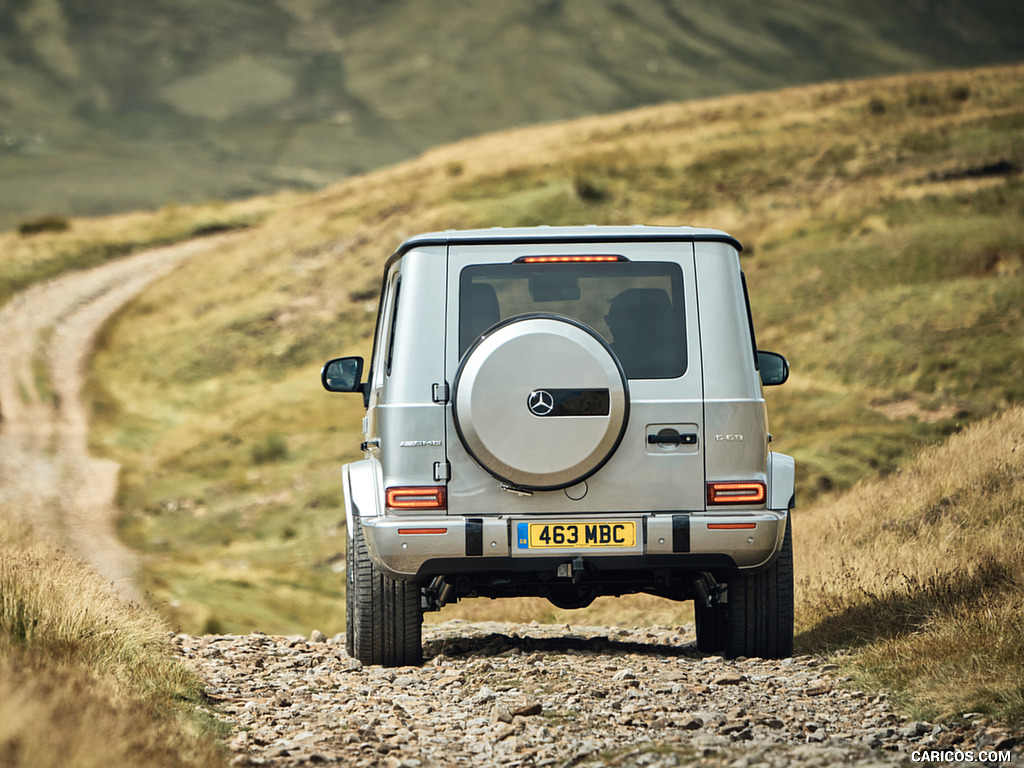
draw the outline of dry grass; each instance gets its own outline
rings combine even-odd
[[[0,517],[0,763],[7,768],[73,766],[77,768],[105,768],[116,765],[146,765],[155,768],[224,766],[224,754],[213,738],[212,723],[198,708],[203,693],[199,681],[171,656],[163,623],[149,610],[123,603],[102,580],[78,561],[35,540],[25,525]]]
[[[815,651],[852,649],[849,663],[861,678],[901,691],[910,710],[928,716],[953,717],[968,711],[981,711],[1021,725],[1024,717],[1024,571],[1024,408],[1016,407],[989,421],[973,426],[926,451],[886,479],[863,483],[838,499],[830,499],[797,516],[794,524],[802,646]]]

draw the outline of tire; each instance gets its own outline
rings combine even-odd
[[[361,525],[356,521],[347,556],[347,572],[349,580],[346,595],[346,649],[349,655],[368,665],[399,666],[418,665],[422,663],[422,611],[419,585],[414,583],[394,580],[384,575],[375,565],[369,555]]]
[[[724,612],[724,649],[727,659],[741,656],[777,659],[791,656],[793,651],[794,593],[791,523],[788,516],[782,548],[777,558],[767,569],[750,576],[739,575],[728,580],[728,600]]]
[[[355,564],[355,547],[353,539],[349,538],[346,549],[346,651],[349,657],[356,658],[355,647],[355,606],[358,599],[356,594],[357,582]]]
[[[418,585],[412,582],[398,581],[383,577],[384,592],[383,597],[384,659],[381,663],[385,666],[419,666],[422,662],[422,616],[421,591]]]
[[[349,580],[346,597],[346,613],[349,624],[346,628],[347,651],[351,656],[368,665],[382,664],[383,658],[383,637],[381,630],[383,611],[381,597],[382,587],[382,576],[372,563],[366,545],[361,525],[358,520],[354,522],[347,555],[347,569]]]

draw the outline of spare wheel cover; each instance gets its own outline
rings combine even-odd
[[[465,448],[482,468],[513,487],[531,490],[553,490],[574,485],[599,470],[619,446],[629,418],[628,382],[619,362],[607,343],[589,327],[569,317],[547,313],[515,316],[492,328],[467,352],[459,366],[454,386],[453,409],[455,426]]]

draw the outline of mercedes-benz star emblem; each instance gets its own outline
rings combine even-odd
[[[534,415],[541,416],[546,416],[552,412],[554,408],[554,397],[547,390],[533,390],[528,397],[528,408]]]

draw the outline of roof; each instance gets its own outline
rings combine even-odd
[[[636,225],[632,226],[588,226],[549,226],[460,230],[450,230],[420,234],[406,240],[393,254],[392,260],[416,247],[458,244],[550,244],[568,242],[595,243],[642,242],[721,242],[731,245],[739,251],[743,248],[733,236],[718,230],[682,226],[673,227]]]

